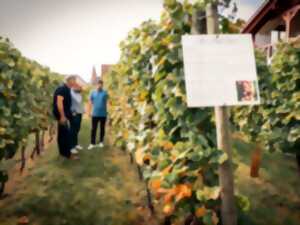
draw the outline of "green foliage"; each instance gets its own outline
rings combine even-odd
[[[171,218],[183,218],[196,212],[198,208],[205,207],[205,213],[198,219],[205,224],[218,224],[217,214],[220,201],[220,190],[218,186],[218,178],[217,171],[219,164],[224,162],[228,158],[225,154],[216,148],[215,126],[213,122],[213,113],[211,109],[187,109],[183,68],[183,61],[181,41],[181,36],[191,32],[192,18],[192,13],[196,6],[187,2],[181,3],[171,0],[164,2],[164,11],[159,22],[149,21],[144,22],[141,26],[131,31],[126,39],[120,45],[122,54],[119,62],[109,75],[106,83],[111,91],[110,96],[111,103],[110,112],[112,120],[112,127],[117,145],[126,149],[135,155],[136,162],[143,167],[144,178],[149,180],[149,185],[156,196],[163,204],[165,214],[174,216]]]
[[[13,47],[9,41],[0,37],[0,161],[4,158],[12,158],[20,147],[26,145],[28,135],[33,132],[43,129],[47,129],[51,120],[51,111],[52,93],[55,87],[61,79],[59,75],[51,72],[49,69],[42,66],[35,62],[23,57],[19,51]]]
[[[272,151],[279,150],[292,153],[300,154],[300,68],[300,49],[295,47],[291,44],[287,43],[282,43],[277,46],[277,52],[273,59],[270,67],[267,66],[263,55],[259,53],[257,58],[259,82],[260,86],[260,92],[262,100],[262,104],[258,106],[246,107],[238,107],[234,109],[233,116],[233,120],[240,130],[247,135],[250,140],[264,145],[264,147]]]

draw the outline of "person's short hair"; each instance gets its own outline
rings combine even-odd
[[[103,86],[103,80],[99,79],[97,82],[97,84],[102,84]]]
[[[75,80],[77,79],[75,75],[67,75],[64,80],[66,83],[72,80],[73,80],[77,81]]]

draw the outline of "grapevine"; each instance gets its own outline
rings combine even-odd
[[[0,37],[0,160],[7,159],[14,157],[18,149],[24,149],[27,144],[28,136],[32,133],[39,134],[42,130],[47,130],[51,123],[51,111],[52,93],[55,87],[61,80],[61,75],[52,72],[47,68],[34,61],[28,59],[21,54],[12,44],[9,40]],[[7,182],[7,174],[3,170],[0,174],[0,182]],[[22,157],[24,161],[24,150],[22,150]],[[39,138],[36,140],[39,142]]]

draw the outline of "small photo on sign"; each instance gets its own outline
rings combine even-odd
[[[236,81],[237,95],[238,101],[241,102],[248,102],[257,101],[258,99],[258,92],[257,88],[258,88],[256,81],[250,81],[244,80],[242,81]]]

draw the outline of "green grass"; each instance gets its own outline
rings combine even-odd
[[[251,205],[251,209],[249,212],[249,216],[254,221],[256,225],[282,225],[286,224],[291,225],[300,225],[300,177],[298,173],[295,158],[283,154],[278,152],[272,153],[264,152],[262,160],[259,178],[250,178],[250,166],[251,154],[254,148],[253,145],[246,144],[239,140],[235,140],[235,158],[239,168],[236,171],[236,190],[249,198]]]
[[[144,183],[140,182],[134,166],[129,164],[129,159],[124,153],[109,146],[101,150],[86,151],[80,152],[80,161],[68,161],[58,157],[57,149],[54,143],[47,152],[38,162],[30,173],[20,185],[16,194],[1,201],[0,202],[0,224],[4,225],[16,224],[17,219],[22,216],[29,216],[30,224],[47,225],[123,225],[143,224],[148,211],[145,207],[146,203],[145,196],[145,188]],[[89,128],[85,122],[81,134],[81,142],[84,146],[88,145]],[[136,208],[144,208],[144,213]]]
[[[0,225],[15,225],[21,216],[27,216],[33,225],[132,225],[155,224],[155,219],[151,218],[146,207],[146,196],[144,183],[139,181],[135,166],[130,164],[128,155],[121,151],[109,145],[102,150],[84,151],[80,152],[80,161],[68,161],[59,157],[56,145],[54,142],[36,163],[23,180],[16,182],[16,191],[6,198],[0,201]],[[261,225],[300,225],[300,179],[296,168],[295,159],[279,153],[264,153],[260,174],[260,178],[250,178],[250,162],[253,146],[236,139],[234,143],[235,150],[235,161],[239,164],[235,175],[236,191],[248,197],[251,203],[251,208],[242,224]],[[86,147],[89,143],[89,124],[85,121],[82,128],[80,142]],[[14,160],[5,165],[10,169],[14,164]]]

